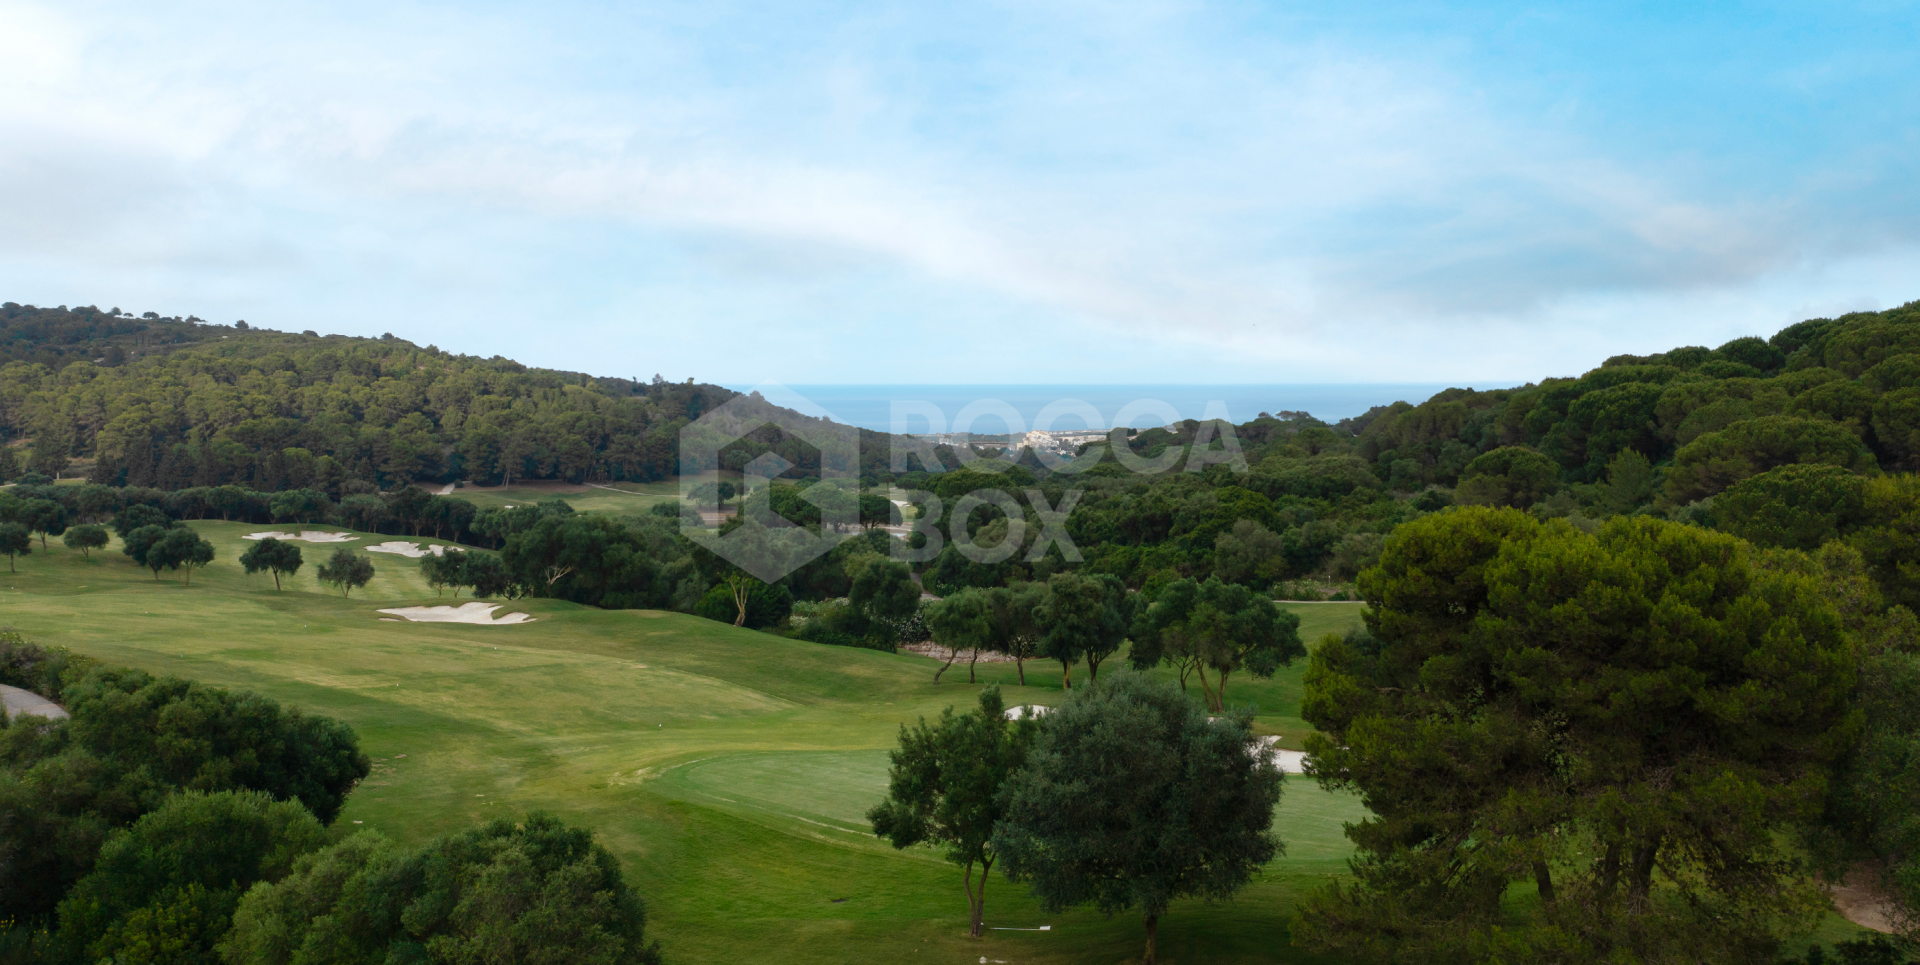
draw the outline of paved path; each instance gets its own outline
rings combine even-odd
[[[35,693],[21,688],[0,684],[0,704],[4,704],[5,712],[9,718],[22,714],[29,714],[54,719],[68,718],[69,714],[58,705]]]

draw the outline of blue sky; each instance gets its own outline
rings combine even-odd
[[[1792,321],[1920,299],[1920,7],[1909,3],[1786,6],[1119,3],[354,3],[350,4],[0,2],[0,300],[84,304],[358,334],[389,332],[448,349],[604,374],[727,382],[1066,383],[1450,382],[1483,386],[1579,372],[1608,356],[1769,333]]]

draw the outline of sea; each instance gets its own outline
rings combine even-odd
[[[978,385],[872,384],[729,385],[740,392],[759,390],[773,403],[871,430],[921,434],[964,431],[987,435],[1034,430],[1112,429],[1116,423],[1141,430],[1185,419],[1225,418],[1236,424],[1253,420],[1262,413],[1303,412],[1330,424],[1400,400],[1418,404],[1448,386],[1437,383],[1130,385],[1016,384]]]

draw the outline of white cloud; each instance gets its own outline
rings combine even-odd
[[[1915,240],[1897,230],[1840,237],[1791,185],[1762,197],[1703,182],[1697,168],[1608,150],[1566,116],[1520,115],[1456,63],[1425,50],[1275,33],[1235,36],[1221,11],[1169,4],[1112,11],[1030,5],[932,14],[880,8],[832,22],[701,7],[546,8],[484,13],[403,5],[336,10],[194,5],[171,11],[0,2],[0,59],[29,68],[0,75],[0,218],[38,228],[0,241],[0,298],[134,302],[214,317],[230,312],[282,327],[391,329],[448,346],[588,369],[678,369],[705,379],[831,381],[937,354],[951,370],[1047,380],[1064,358],[1127,378],[1320,380],[1530,376],[1566,358],[1594,362],[1640,336],[1683,340],[1792,306],[1897,290],[1920,279],[1891,255]],[[530,321],[554,333],[638,334],[629,348],[520,338]],[[710,330],[753,332],[713,352]]]

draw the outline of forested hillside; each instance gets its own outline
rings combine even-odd
[[[1397,489],[1456,484],[1476,455],[1500,446],[1529,445],[1552,459],[1567,483],[1601,483],[1610,460],[1629,447],[1658,465],[1673,464],[1663,496],[1678,503],[1709,496],[1730,484],[1728,460],[1744,461],[1756,472],[1796,460],[1903,470],[1920,469],[1920,303],[1911,303],[1891,311],[1803,321],[1766,338],[1742,337],[1714,349],[1687,347],[1652,356],[1616,356],[1578,378],[1549,380],[1517,389],[1492,391],[1448,390],[1417,406],[1397,404],[1355,422],[1362,455],[1381,479]]]
[[[642,383],[527,367],[506,359],[463,356],[398,340],[293,334],[168,319],[135,320],[92,309],[40,309],[8,303],[1,309],[0,438],[30,443],[15,459],[23,467],[57,475],[78,456],[96,460],[90,476],[95,482],[174,489],[235,483],[264,491],[310,487],[337,494],[349,479],[385,488],[417,480],[467,478],[489,482],[521,478],[651,480],[674,472],[678,428],[736,394],[720,386],[686,383]]]

